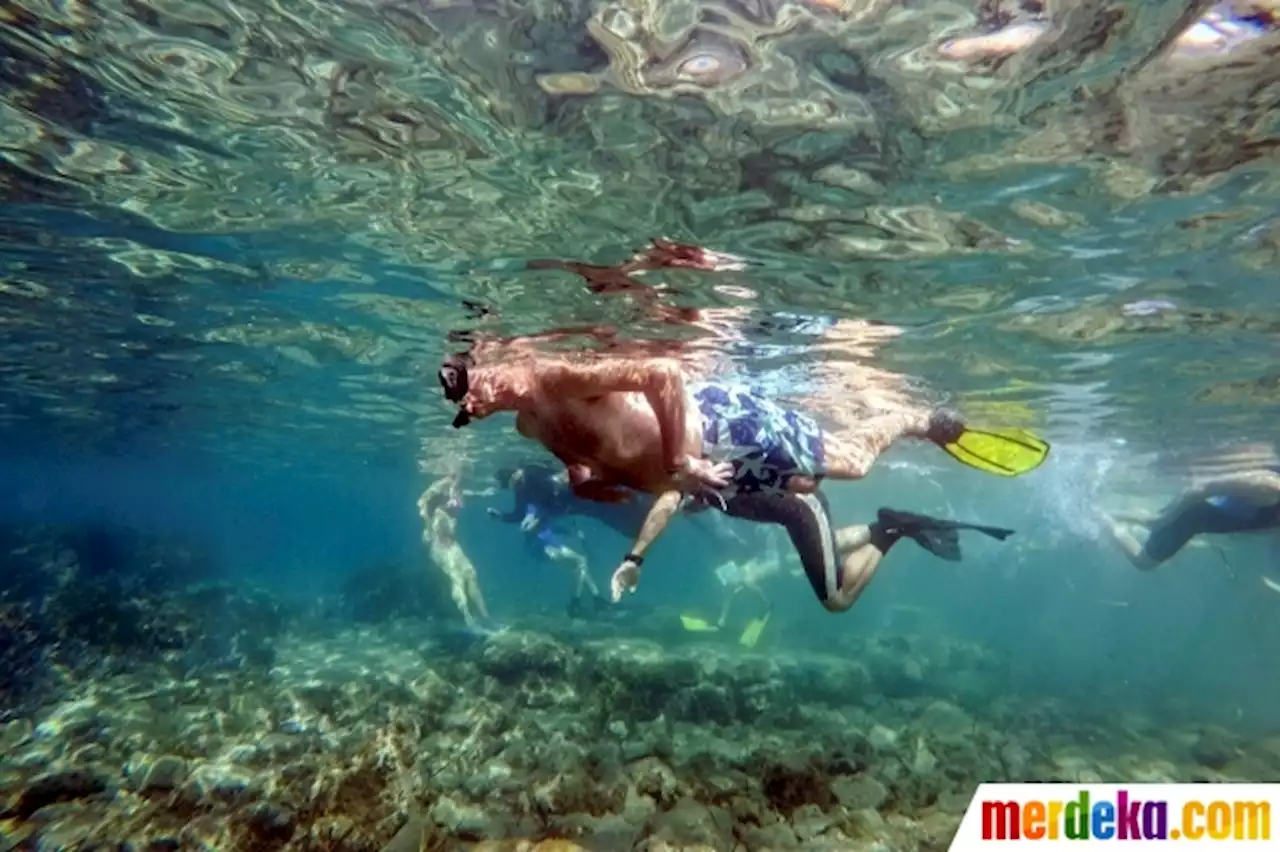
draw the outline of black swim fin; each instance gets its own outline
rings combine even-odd
[[[878,525],[885,531],[910,538],[926,550],[947,561],[961,561],[962,555],[959,543],[959,530],[970,530],[982,533],[998,540],[1006,539],[1015,532],[1008,529],[933,518],[928,516],[897,510],[883,508],[878,511]]]

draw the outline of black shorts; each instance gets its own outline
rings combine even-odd
[[[786,528],[811,585],[820,601],[826,602],[837,594],[843,579],[843,566],[839,556],[827,501],[820,492],[809,494],[752,492],[739,494],[726,502],[725,511],[730,516],[757,522],[778,524]]]

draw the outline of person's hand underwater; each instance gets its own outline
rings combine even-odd
[[[527,533],[534,531],[539,526],[539,519],[536,515],[530,514],[524,517],[520,524],[521,531]]]
[[[622,599],[624,592],[634,593],[638,584],[640,576],[640,567],[631,560],[625,560],[613,574],[611,580],[611,592],[612,600],[615,604]]]
[[[696,491],[706,487],[713,488],[720,488],[726,486],[732,479],[734,470],[732,462],[713,462],[709,460],[690,457],[686,457],[680,476],[682,489],[689,491]]]

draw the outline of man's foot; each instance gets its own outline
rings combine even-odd
[[[877,524],[884,533],[910,538],[922,548],[947,561],[960,561],[962,557],[958,532],[954,523],[939,520],[923,515],[897,510],[882,508],[877,512]]]
[[[925,435],[928,440],[940,446],[944,446],[954,442],[962,436],[966,428],[955,412],[944,409],[937,409],[931,413]]]
[[[468,632],[478,636],[494,636],[505,632],[510,628],[490,618],[477,621],[468,626]]]
[[[887,531],[908,535],[922,528],[924,524],[934,520],[926,516],[904,511],[882,508],[877,511],[877,519],[880,525]]]

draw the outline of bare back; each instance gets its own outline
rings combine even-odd
[[[660,493],[670,488],[672,480],[664,461],[661,431],[657,417],[644,394],[636,392],[614,392],[592,397],[556,398],[540,394],[534,406],[518,414],[517,428],[523,436],[540,442],[568,466],[582,465],[590,469],[595,477],[613,484],[651,493]],[[696,408],[687,415],[686,440],[701,443],[701,427]]]

